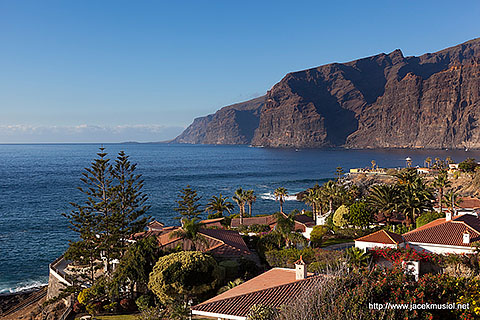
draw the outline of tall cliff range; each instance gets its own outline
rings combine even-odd
[[[400,49],[388,54],[382,54],[346,63],[335,63],[288,74],[263,97],[223,108],[212,115],[196,119],[174,142],[182,143],[233,144],[251,144],[257,146],[282,147],[328,147],[367,148],[463,148],[480,149],[480,38],[434,53],[428,53],[418,57],[404,57]]]

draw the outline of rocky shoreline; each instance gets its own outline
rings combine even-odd
[[[42,286],[40,286],[23,290],[21,291],[10,293],[1,293],[0,296],[0,315],[14,306],[29,298],[30,296],[46,287],[46,285]]]

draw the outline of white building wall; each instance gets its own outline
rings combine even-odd
[[[306,227],[306,228],[305,232],[302,232],[302,234],[305,238],[310,239],[310,236],[313,229],[313,227]]]
[[[408,242],[409,246],[415,250],[420,252],[424,250],[429,253],[446,254],[452,253],[456,254],[469,253],[467,254],[473,253],[473,252],[472,248],[468,247],[455,246],[451,246],[435,244],[418,243],[414,243]]]
[[[373,242],[357,241],[356,239],[355,243],[355,247],[363,250],[375,248],[397,248],[397,245],[393,244],[386,244]]]

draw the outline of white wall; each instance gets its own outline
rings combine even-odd
[[[470,247],[452,246],[434,244],[418,243],[412,243],[408,242],[409,246],[413,248],[415,250],[420,252],[424,250],[429,253],[445,254],[452,253],[456,254],[467,253],[473,253],[473,251]]]
[[[385,244],[373,242],[368,242],[355,240],[355,247],[364,250],[374,248],[397,248],[397,245],[393,244]]]

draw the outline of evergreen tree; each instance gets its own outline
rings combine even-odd
[[[135,174],[136,165],[131,163],[123,151],[119,153],[114,166],[112,167],[103,146],[89,167],[84,169],[81,179],[83,186],[77,188],[86,196],[82,204],[71,203],[74,209],[69,213],[62,214],[69,219],[70,228],[79,235],[80,240],[76,242],[71,242],[67,254],[67,258],[83,264],[89,264],[91,273],[90,280],[94,282],[94,274],[95,262],[101,258],[105,259],[107,273],[110,273],[111,261],[122,256],[126,248],[125,243],[132,233],[144,229],[148,220],[144,215],[149,208],[145,203],[148,197],[142,192],[143,182],[140,175]]]
[[[202,212],[200,209],[200,204],[197,202],[202,198],[197,195],[197,191],[192,189],[189,184],[187,187],[181,190],[181,194],[179,196],[180,199],[176,201],[178,206],[173,210],[177,211],[180,215],[180,217],[175,218],[181,220],[186,219],[191,220],[194,218],[198,218]]]
[[[121,256],[126,251],[126,241],[132,234],[144,230],[150,218],[144,214],[151,208],[146,204],[148,197],[142,190],[144,185],[144,181],[141,175],[135,172],[137,164],[132,164],[124,151],[120,151],[114,165],[111,169],[111,176],[115,179],[114,196],[114,218],[115,227],[114,232],[120,246]]]
[[[66,253],[68,258],[80,263],[88,263],[90,270],[90,280],[93,284],[95,280],[94,273],[95,263],[99,258],[101,251],[103,251],[107,261],[110,261],[111,245],[112,245],[110,235],[112,230],[111,226],[112,198],[113,187],[112,186],[112,180],[109,174],[110,166],[103,147],[102,147],[90,167],[86,168],[82,175],[81,181],[84,186],[78,188],[86,197],[84,204],[70,203],[74,208],[71,212],[62,214],[69,219],[71,229],[79,234],[80,241],[74,242],[70,242],[70,246]]]

